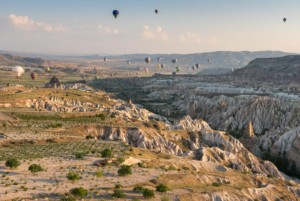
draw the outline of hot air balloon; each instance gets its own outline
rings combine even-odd
[[[155,9],[155,13],[158,14],[159,10],[158,12],[158,9]]]
[[[157,67],[158,69],[162,67],[161,66],[160,64],[157,64]]]
[[[174,64],[177,63],[177,59],[175,58],[176,59],[172,59],[172,63]]]
[[[200,64],[195,64],[195,66],[198,70],[200,66]]]
[[[285,18],[283,18],[283,22],[286,22],[287,19]]]
[[[119,11],[117,10],[113,10],[113,12],[112,13],[115,18],[117,18],[119,14]]]
[[[49,66],[46,66],[45,68],[45,72],[50,72],[51,70]]]
[[[178,65],[176,68],[176,72],[179,73],[180,71],[180,67]]]
[[[195,66],[192,66],[192,70],[194,71],[195,70]]]
[[[151,61],[151,58],[147,57],[146,56],[145,61],[148,65]]]
[[[107,60],[107,58],[102,59],[104,60],[105,63]]]
[[[132,63],[129,61],[127,61],[127,64],[130,65]]]
[[[159,57],[157,58],[158,64],[160,62],[161,58]]]
[[[36,76],[37,78],[37,73],[32,72],[30,75],[31,79],[34,80],[35,80]]]
[[[19,66],[15,66],[12,70],[16,75],[17,79],[21,77],[22,73],[23,75],[25,71],[24,71],[23,67]]]
[[[161,64],[161,65],[162,70],[165,66],[165,64]]]

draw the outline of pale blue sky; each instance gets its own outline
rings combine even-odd
[[[112,54],[141,53],[191,53],[224,50],[238,51],[243,50],[278,50],[292,52],[300,52],[300,0],[294,0],[176,0],[53,0],[49,1],[43,0],[0,0],[0,49],[5,50],[41,53],[95,54],[107,53]],[[111,13],[115,8],[120,11],[119,19],[114,19]],[[156,8],[160,10],[158,16],[153,12]],[[282,20],[283,16],[287,18],[286,24]]]

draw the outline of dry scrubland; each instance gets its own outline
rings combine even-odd
[[[221,197],[225,200],[243,200],[246,194],[254,200],[279,198],[283,200],[297,200],[296,194],[288,190],[287,186],[298,188],[298,184],[291,181],[249,172],[243,172],[229,168],[224,164],[216,162],[194,160],[188,155],[182,157],[166,154],[161,152],[132,147],[116,137],[106,141],[99,139],[100,133],[91,132],[95,127],[107,128],[140,129],[144,131],[146,137],[155,134],[168,138],[175,136],[189,137],[188,130],[172,130],[161,121],[152,120],[147,122],[141,120],[142,114],[140,118],[122,115],[115,115],[114,110],[115,105],[120,102],[108,94],[100,91],[87,92],[82,90],[74,89],[59,90],[40,88],[36,89],[10,86],[0,88],[0,105],[0,112],[0,200],[65,200],[69,198],[89,200],[110,200],[115,199],[112,195],[122,197],[123,193],[127,196],[119,200],[189,200],[217,200]],[[55,104],[73,109],[68,100],[76,100],[81,102],[74,102],[81,107],[87,108],[90,112],[61,112],[56,110]],[[20,81],[12,81],[12,77],[6,77],[4,73],[0,71],[1,84],[7,82],[28,85],[34,82],[29,80],[28,72]],[[32,106],[34,100],[49,101],[51,97],[57,97],[49,107]],[[131,166],[132,174],[125,176],[119,176],[118,171],[124,164]],[[11,158],[19,159],[20,165],[15,169],[7,168],[5,162]],[[43,170],[32,174],[28,169],[31,164],[39,164]],[[77,194],[72,196],[71,189],[78,188],[79,186],[85,189],[82,197]],[[184,142],[172,142],[188,153],[189,147]],[[35,82],[36,86],[44,84],[49,77],[40,76]],[[72,181],[65,176],[70,172],[78,173],[78,180]],[[112,162],[102,166],[94,163],[105,158],[109,157]],[[160,183],[168,187],[166,192],[157,192],[156,188]],[[71,75],[63,77],[63,81],[79,78]],[[103,155],[103,150],[112,150],[112,156]],[[134,189],[137,185],[151,190]],[[150,198],[144,198],[151,195],[153,189],[154,197]],[[4,104],[11,104],[5,108]]]

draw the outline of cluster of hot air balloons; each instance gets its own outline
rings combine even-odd
[[[18,80],[25,72],[24,68],[20,66],[16,66],[12,68],[12,71],[15,75]],[[35,80],[38,76],[39,75],[35,72],[31,72],[30,74],[30,78],[33,80]],[[46,73],[52,72],[51,71],[51,70],[49,66],[46,66],[44,69]]]

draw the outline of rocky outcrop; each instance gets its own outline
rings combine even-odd
[[[252,122],[250,121],[244,131],[242,138],[247,139],[255,137],[255,135],[253,127]]]
[[[94,127],[90,126],[85,128],[85,133],[96,136],[100,139],[105,140],[117,141],[121,141],[132,146],[151,150],[181,156],[187,155],[187,153],[184,153],[182,149],[178,145],[171,141],[164,138],[156,132],[151,132],[151,134],[147,134],[142,130],[138,128],[122,128],[106,127],[98,126]]]
[[[210,128],[206,122],[202,120],[193,120],[187,116],[171,127],[174,129],[179,130],[189,130],[188,137],[179,134],[175,132],[170,136],[165,136],[154,130],[148,131],[147,132],[139,128],[130,128],[103,126],[85,126],[83,130],[85,135],[92,135],[104,140],[121,141],[132,146],[180,156],[192,156],[203,162],[213,162],[244,172],[251,172],[261,174],[266,176],[269,175],[282,179],[284,178],[273,163],[267,161],[263,161],[253,155],[236,139],[222,131],[216,131]],[[188,145],[188,149],[179,146],[178,144],[184,144]]]
[[[46,87],[50,88],[54,88],[61,87],[61,83],[60,82],[56,76],[54,76],[50,79],[49,83],[46,84]]]

